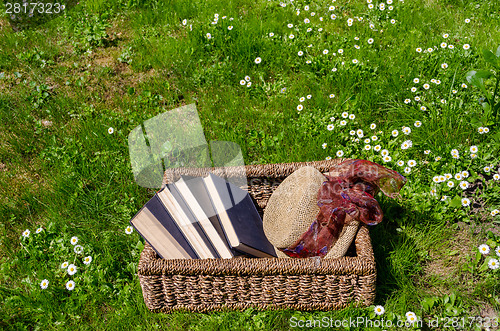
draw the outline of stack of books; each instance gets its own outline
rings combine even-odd
[[[206,177],[182,178],[174,183],[170,184],[155,194],[133,218],[130,223],[147,242],[153,247],[160,257],[166,259],[231,258],[236,256],[245,255],[256,257],[277,257],[273,246],[267,239],[263,230],[262,220],[248,192],[240,188],[220,177],[210,174]]]

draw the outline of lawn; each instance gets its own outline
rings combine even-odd
[[[306,327],[321,329],[337,321],[361,318],[372,321],[406,322],[409,311],[423,322],[407,328],[428,330],[497,328],[500,317],[500,257],[500,174],[499,147],[500,13],[497,0],[386,0],[280,1],[248,0],[119,0],[112,2],[89,0],[71,4],[56,18],[21,28],[6,12],[0,19],[0,328],[8,330],[96,329],[161,330],[282,330]],[[370,228],[377,267],[376,305],[327,312],[271,311],[153,314],[144,305],[136,267],[145,241],[135,232],[125,231],[131,218],[154,194],[156,189],[140,187],[134,180],[128,150],[128,133],[147,120],[172,109],[195,102],[207,141],[231,141],[240,145],[246,164],[314,161],[340,157],[367,159],[402,173],[408,180],[398,199],[377,196],[385,215],[383,222]],[[364,325],[344,327],[351,330],[372,329]],[[375,313],[375,306],[383,306],[383,315]]]

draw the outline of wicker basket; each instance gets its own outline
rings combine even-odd
[[[149,244],[146,244],[139,261],[138,274],[146,306],[151,310],[157,312],[190,311],[195,312],[203,312],[219,310],[241,310],[252,307],[260,309],[329,310],[346,308],[349,304],[362,305],[372,305],[375,294],[376,268],[368,228],[361,226],[353,244],[346,256],[338,259],[311,258],[307,259],[275,258],[198,259],[194,260],[183,259],[169,260],[161,259]],[[299,167],[308,165],[313,166],[322,172],[326,172],[341,160],[278,164],[256,165],[245,166],[250,185],[248,189],[256,204],[258,210],[262,213],[271,194],[280,182]]]

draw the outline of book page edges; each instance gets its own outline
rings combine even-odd
[[[187,259],[191,258],[187,252],[183,249],[166,229],[161,224],[147,208],[145,208],[130,222],[136,229],[151,245],[159,254],[163,259]]]
[[[200,258],[215,258],[209,250],[205,245],[202,238],[200,238],[196,230],[187,217],[183,212],[180,206],[167,188],[166,188],[157,194],[160,199],[178,225],[181,230],[184,234],[186,238],[189,242]]]
[[[178,189],[185,199],[186,203],[203,228],[208,238],[212,243],[214,247],[222,258],[232,258],[234,254],[231,251],[227,245],[227,243],[221,238],[213,225],[210,221],[205,213],[194,197],[189,188],[186,184],[184,180],[181,179],[175,183]]]

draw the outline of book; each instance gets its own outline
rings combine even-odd
[[[170,215],[165,208],[157,195],[154,195],[132,219],[130,223],[143,238],[153,247],[160,257],[167,259],[178,259],[199,258],[193,249]]]
[[[220,221],[224,233],[230,246],[235,249],[252,255],[258,257],[276,257],[276,252],[274,247],[268,240],[265,235],[263,228],[262,220],[248,192],[225,180],[210,173],[203,181],[208,193],[215,211]]]
[[[180,194],[192,213],[203,229],[218,254],[222,258],[231,258],[235,255],[226,242],[224,233],[221,225],[210,201],[210,199],[203,183],[203,179],[200,177],[189,179],[185,181],[183,177],[173,184]]]
[[[163,204],[171,215],[173,220],[177,225],[199,258],[205,259],[206,258],[218,258],[218,255],[214,249],[200,225],[192,215],[176,188],[171,183],[157,194]]]

